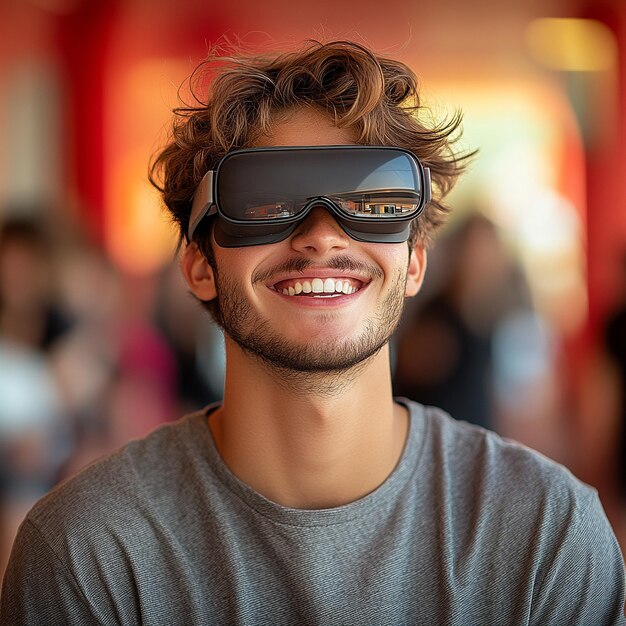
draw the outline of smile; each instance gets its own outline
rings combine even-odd
[[[360,290],[365,283],[351,278],[315,278],[296,279],[281,281],[273,286],[275,290],[285,295],[292,296],[327,297],[336,297],[342,295],[350,295]]]

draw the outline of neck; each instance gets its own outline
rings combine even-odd
[[[223,407],[211,415],[210,424],[220,454],[233,473],[267,498],[285,506],[310,509],[334,507],[356,500],[375,489],[388,477],[400,458],[408,431],[408,415],[406,409],[393,403],[389,367],[388,347],[353,369],[339,374],[276,371],[226,338],[227,372]]]

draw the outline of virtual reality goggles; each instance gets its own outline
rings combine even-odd
[[[312,209],[319,206],[328,210],[347,234],[355,240],[378,243],[400,243],[408,239],[411,222],[418,217],[431,198],[431,181],[429,168],[425,168],[413,154],[406,150],[392,147],[339,145],[332,146],[251,148],[234,151],[222,158],[215,170],[206,173],[194,195],[187,237],[191,242],[200,224],[210,216],[216,215],[214,234],[217,244],[223,247],[239,247],[275,243],[287,238]]]

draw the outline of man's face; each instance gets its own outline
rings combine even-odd
[[[401,317],[405,295],[414,295],[420,286],[424,261],[423,251],[419,249],[410,255],[406,243],[382,244],[358,242],[346,234],[328,211],[320,207],[312,210],[288,238],[278,243],[240,248],[223,248],[212,242],[217,271],[212,272],[197,250],[188,249],[182,266],[194,293],[203,301],[217,297],[220,323],[229,338],[243,349],[282,369],[304,372],[327,372],[349,369],[375,354],[387,343]],[[296,109],[276,119],[269,137],[263,136],[254,146],[340,145],[358,143],[352,131],[335,127],[327,115],[311,109]],[[200,280],[203,270],[207,270],[207,280]]]

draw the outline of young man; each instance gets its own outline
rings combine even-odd
[[[459,122],[428,129],[414,114],[419,107],[416,79],[409,69],[350,42],[334,42],[272,59],[236,59],[221,67],[205,104],[181,110],[172,141],[158,157],[164,198],[187,241],[181,265],[191,290],[225,330],[227,367],[224,402],[162,428],[91,467],[50,494],[32,510],[20,531],[5,580],[0,616],[5,624],[128,624],[623,624],[624,562],[595,492],[543,457],[481,429],[453,421],[441,411],[391,397],[388,342],[402,312],[404,298],[418,293],[425,268],[425,244],[445,211],[440,201],[462,165],[450,150],[449,137]]]

